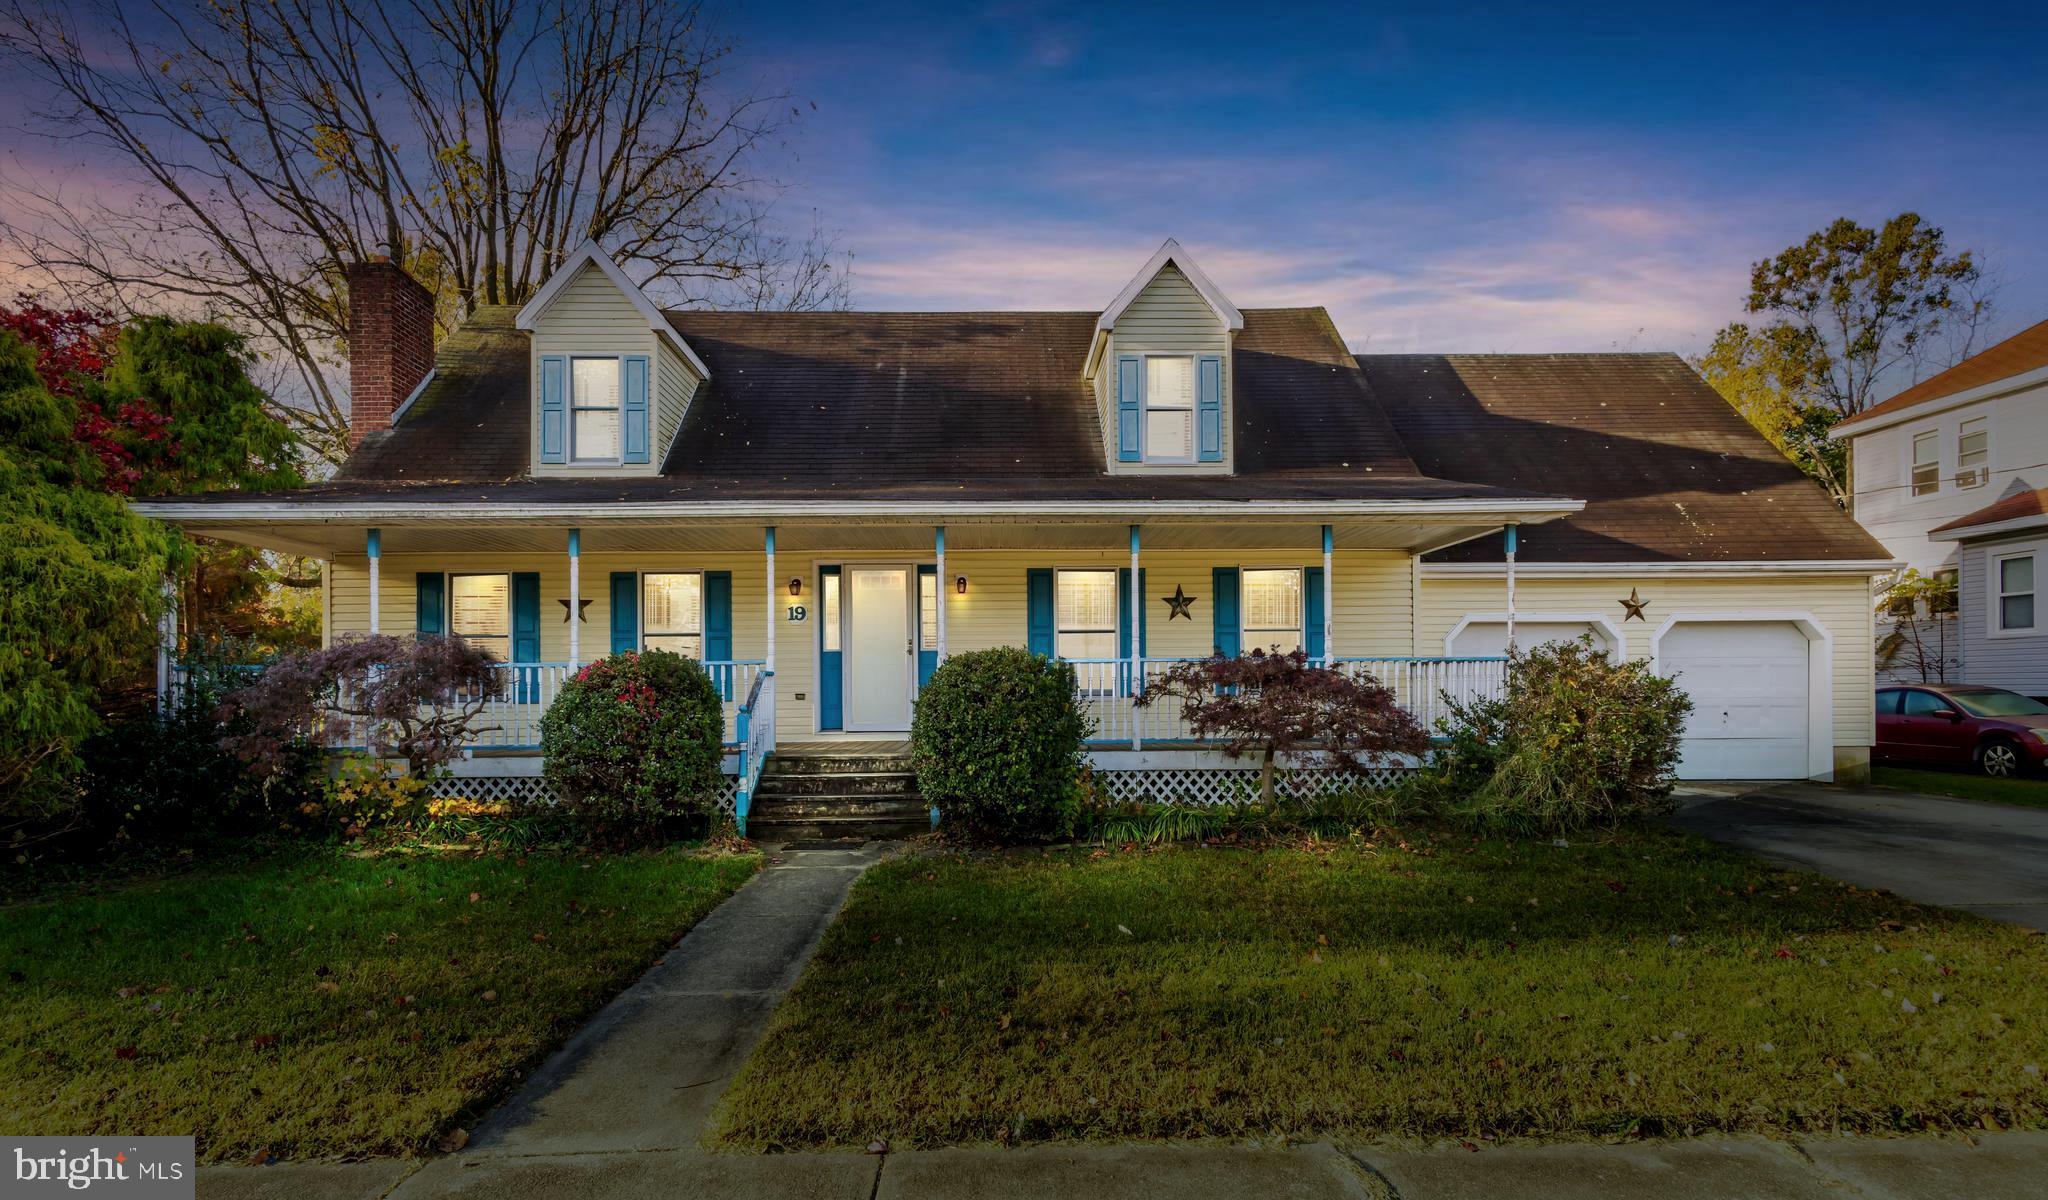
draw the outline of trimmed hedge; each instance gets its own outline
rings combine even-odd
[[[719,688],[697,662],[666,650],[620,653],[585,666],[569,680],[541,719],[541,739],[545,777],[567,804],[580,815],[611,823],[643,827],[676,816],[708,814],[722,783],[724,716]]]
[[[1022,840],[1062,833],[1071,820],[1091,720],[1078,704],[1074,667],[1013,647],[959,653],[941,664],[918,695],[912,733],[914,763],[921,794],[940,809],[942,819],[956,822],[977,835],[1003,840]]]

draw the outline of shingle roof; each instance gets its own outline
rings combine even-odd
[[[2036,324],[1838,424],[1836,429],[1848,429],[1925,403],[2048,366],[2048,319]]]
[[[2027,518],[2048,515],[2048,489],[2031,489],[2014,492],[1985,507],[1933,528],[1929,533],[1939,533]]]
[[[1761,436],[1675,354],[1363,355],[1358,360],[1374,393],[1424,473],[1587,500],[1586,509],[1572,517],[1527,528],[1522,534],[1519,556],[1532,561],[1749,561],[1890,558],[1885,550]],[[1498,539],[1483,539],[1437,552],[1434,561],[1494,561],[1501,557]]]

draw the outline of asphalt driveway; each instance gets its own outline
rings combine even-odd
[[[1669,818],[1675,825],[1789,865],[1803,867],[1858,886],[1880,888],[1923,902],[1961,908],[1992,918],[2048,931],[2048,811],[1884,789],[1798,783],[1771,785],[1691,785],[1679,793],[1680,809]]]

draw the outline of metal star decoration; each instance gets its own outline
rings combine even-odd
[[[1630,597],[1618,601],[1625,610],[1624,622],[1630,619],[1647,621],[1644,610],[1650,601],[1639,598],[1636,588],[1632,587]]]
[[[1185,618],[1192,622],[1191,607],[1198,597],[1186,595],[1183,587],[1177,583],[1175,593],[1171,596],[1161,598],[1170,608],[1168,619]]]
[[[587,623],[587,616],[584,610],[593,602],[591,598],[578,598],[576,615],[579,623]],[[570,602],[567,598],[558,598],[558,602],[564,607],[564,623],[568,623]]]

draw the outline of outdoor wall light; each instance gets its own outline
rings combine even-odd
[[[788,586],[789,595],[793,597],[800,596],[802,588],[802,581],[801,577],[792,577]]]
[[[968,582],[967,578],[964,574],[956,577],[956,591],[958,594],[965,595],[968,589]]]

